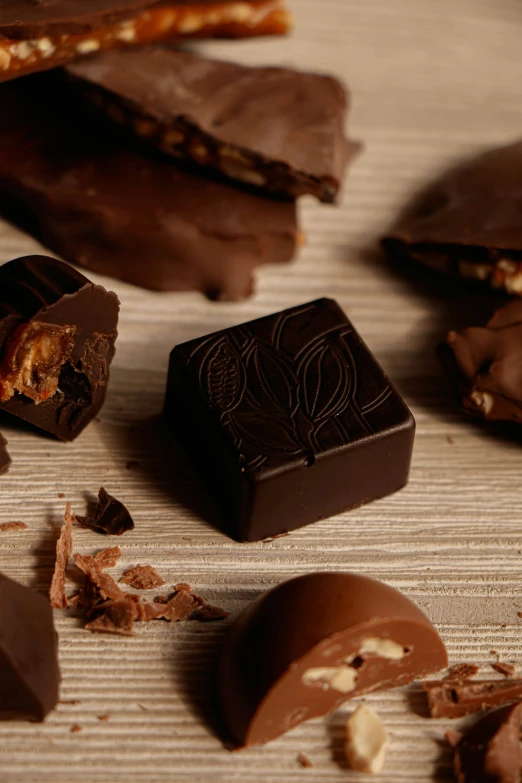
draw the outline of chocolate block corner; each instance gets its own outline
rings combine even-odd
[[[413,416],[341,309],[332,299],[321,299],[177,346],[171,353],[165,412],[216,499],[232,537],[251,542],[286,532],[388,495],[404,486],[408,479],[415,429]]]

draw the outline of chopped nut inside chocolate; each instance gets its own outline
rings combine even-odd
[[[128,569],[120,579],[120,583],[125,583],[136,589],[142,589],[144,590],[156,588],[165,584],[165,582],[157,573],[154,568],[150,565],[143,566],[139,564],[136,567]]]
[[[17,392],[28,397],[38,404],[52,397],[57,391],[61,369],[70,357],[74,343],[76,326],[62,326],[33,321],[18,326],[7,340],[0,366],[0,402],[6,402]]]
[[[345,754],[348,765],[354,770],[374,774],[379,773],[383,768],[388,739],[388,734],[378,715],[367,704],[361,704],[348,719],[346,726],[346,733]]]

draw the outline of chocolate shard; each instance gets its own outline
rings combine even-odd
[[[403,213],[385,241],[391,252],[406,255],[438,270],[461,278],[470,279],[517,296],[522,295],[522,212],[520,207],[522,194],[522,141],[511,145],[492,150],[453,169],[427,188]]]
[[[65,589],[66,581],[66,571],[67,565],[72,553],[72,525],[74,517],[70,503],[67,503],[64,518],[64,522],[56,546],[56,561],[51,584],[49,592],[50,602],[53,607],[61,609],[68,606],[68,600]]]
[[[231,536],[242,541],[258,541],[292,530],[382,497],[404,487],[408,477],[415,427],[410,411],[336,302],[322,299],[176,346],[171,354],[164,416],[173,424],[216,499]]]
[[[335,203],[347,164],[361,146],[348,141],[344,134],[344,119],[348,96],[340,82],[333,77],[274,67],[250,67],[205,58],[189,52],[150,47],[122,52],[108,52],[96,58],[72,64],[67,69],[74,95],[82,94],[90,107],[99,111],[124,128],[130,129],[150,145],[168,154],[184,158],[227,177],[278,194],[294,198],[310,193],[326,203]]]
[[[252,294],[254,268],[260,264],[290,261],[296,252],[298,233],[295,202],[278,201],[185,171],[168,159],[142,154],[129,142],[92,130],[85,121],[53,104],[56,83],[45,75],[4,87],[0,123],[0,192],[2,212],[67,260],[104,274],[154,290],[199,290],[214,299],[238,300]],[[67,325],[79,325],[72,319]]]
[[[230,737],[240,747],[266,743],[302,722],[331,712],[346,700],[375,690],[397,687],[447,666],[446,650],[434,627],[418,607],[396,590],[375,580],[353,574],[324,572],[305,575],[286,582],[259,597],[236,620],[225,640],[219,665],[218,684],[222,714]]]
[[[291,28],[292,19],[282,0],[200,0],[38,0],[2,0],[0,7],[0,82],[38,71],[54,68],[78,57],[101,50],[182,38],[205,37],[243,37],[284,34]]]
[[[157,573],[153,567],[149,565],[144,566],[138,565],[125,571],[125,572],[118,582],[127,584],[136,589],[144,589],[142,590],[152,589],[164,585],[165,581]]]
[[[76,552],[73,557],[76,565],[85,575],[90,582],[92,582],[99,592],[100,597],[105,600],[117,600],[125,598],[125,594],[118,586],[112,577],[104,571],[103,564],[96,560],[96,558],[90,555],[82,555]]]
[[[93,283],[64,262],[41,256],[31,256],[14,260],[0,267],[0,409],[9,413],[63,440],[74,440],[93,419],[105,401],[110,364],[114,355],[119,303],[116,295]],[[0,159],[3,151],[0,143]]]
[[[105,633],[114,635],[131,636],[135,636],[134,627],[134,621],[137,616],[137,610],[134,601],[125,597],[117,599],[110,600],[99,606],[101,613],[91,621],[84,626],[86,630],[96,633]]]
[[[522,716],[522,704],[520,703],[496,710],[484,716],[464,735],[456,745],[454,752],[454,769],[458,783],[519,783],[522,773],[522,747],[520,741],[520,732]]]
[[[101,487],[98,494],[98,502],[93,514],[89,517],[76,515],[76,521],[81,525],[111,535],[121,535],[128,531],[134,529],[134,522],[127,508],[123,503],[107,493],[105,489]]]
[[[0,432],[0,476],[5,474],[9,471],[12,461],[9,453],[7,449],[8,442]]]
[[[423,688],[427,694],[430,717],[435,718],[458,718],[484,710],[489,710],[497,706],[511,703],[522,699],[522,679],[511,679],[507,680],[432,680],[423,683]]]
[[[0,573],[0,719],[27,719],[42,722],[48,713],[56,706],[59,694],[60,674],[57,655],[58,646],[51,608],[46,598],[35,591],[19,584]]]
[[[456,679],[459,680],[470,678],[474,676],[478,673],[480,667],[476,664],[464,663],[459,663],[450,667],[447,674],[443,679],[445,680],[452,680]]]
[[[120,548],[116,546],[115,547],[107,548],[97,553],[94,558],[97,564],[103,569],[114,567],[120,559],[122,555]]]
[[[453,331],[448,334],[446,345],[441,348],[441,357],[454,381],[465,411],[474,416],[490,421],[503,421],[522,422],[522,377],[519,368],[522,358],[522,301],[515,300],[497,312],[484,327],[471,327],[458,332]]]

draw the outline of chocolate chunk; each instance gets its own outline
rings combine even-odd
[[[95,132],[78,119],[63,116],[58,107],[49,108],[56,85],[45,77],[35,77],[20,88],[18,83],[4,87],[0,125],[0,194],[3,198],[3,209],[16,222],[39,236],[43,243],[70,261],[144,287],[159,290],[200,290],[212,298],[235,300],[249,295],[252,290],[252,271],[258,264],[289,261],[295,253],[297,240],[296,203],[278,201],[189,173],[168,160],[140,154],[130,142]]]
[[[520,743],[520,726],[522,718],[522,704],[519,703],[490,713],[482,718],[460,739],[455,748],[454,765],[455,773],[458,783],[519,783],[522,772],[522,747]]]
[[[444,681],[456,679],[459,680],[466,679],[472,677],[478,673],[480,667],[476,664],[462,663],[451,666],[447,674],[444,678]]]
[[[28,422],[63,440],[74,440],[99,412],[105,400],[110,366],[114,353],[119,304],[116,295],[93,283],[74,269],[61,261],[41,256],[32,256],[14,260],[0,267],[0,409]]]
[[[459,332],[450,332],[441,353],[444,362],[454,379],[465,410],[472,415],[491,421],[507,420],[522,423],[522,375],[519,370],[522,360],[522,302],[515,300],[496,313],[484,328],[472,327]]]
[[[19,532],[28,529],[28,525],[21,521],[14,521],[0,524],[0,530],[4,532]]]
[[[71,504],[67,502],[64,518],[64,522],[56,546],[56,561],[49,593],[51,605],[56,608],[64,608],[68,605],[68,601],[65,588],[66,578],[66,571],[67,565],[72,553],[72,525],[74,518],[72,511]]]
[[[177,157],[185,158],[228,177],[275,193],[295,197],[310,193],[326,203],[335,202],[349,158],[360,148],[345,138],[343,130],[347,96],[343,86],[332,77],[273,67],[255,68],[203,58],[193,53],[153,47],[122,52],[109,52],[96,58],[72,64],[67,70],[75,92],[81,91],[88,103],[121,125],[131,129],[152,146]]]
[[[57,705],[60,679],[57,653],[57,635],[54,628],[52,611],[46,597],[0,574],[0,680],[0,719],[26,719],[43,722],[47,714]]]
[[[515,666],[511,664],[502,662],[498,662],[490,666],[499,673],[503,674],[507,677],[512,677],[515,672]]]
[[[2,0],[0,7],[0,82],[67,63],[75,58],[105,49],[183,38],[204,37],[247,37],[259,35],[285,34],[291,27],[292,19],[281,0],[248,0],[239,3],[235,0],[54,0],[48,2],[37,0]]]
[[[257,599],[237,619],[225,640],[220,662],[218,681],[222,712],[228,732],[239,747],[266,743],[302,722],[331,712],[348,699],[375,690],[401,686],[427,673],[444,668],[448,664],[445,648],[435,629],[417,606],[393,588],[369,578],[352,574],[323,572],[306,575],[284,583]]]
[[[136,567],[128,569],[118,582],[127,584],[136,589],[152,589],[164,585],[165,581],[159,576],[153,567],[149,565],[145,566],[138,564]]]
[[[374,500],[400,489],[407,481],[414,435],[414,420],[406,406],[339,306],[333,300],[323,299],[182,344],[171,352],[165,415],[176,428],[219,504],[230,535],[242,541],[262,540]]]
[[[522,141],[508,146],[492,150],[452,170],[431,186],[407,208],[385,242],[391,251],[405,254],[434,268],[461,278],[471,279],[515,295],[522,295],[522,212],[520,208],[522,193]]]
[[[98,502],[93,514],[88,517],[75,515],[76,521],[81,525],[111,535],[121,535],[130,530],[134,529],[134,522],[128,510],[124,504],[106,492],[103,487],[99,489],[98,498]]]
[[[219,607],[209,604],[203,603],[205,604],[200,606],[191,614],[189,619],[201,622],[208,622],[219,621],[227,618],[230,614],[229,612]]]
[[[501,680],[434,680],[423,683],[423,688],[427,694],[430,717],[435,718],[457,718],[522,699],[522,679]]]

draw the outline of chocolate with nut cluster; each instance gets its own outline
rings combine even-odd
[[[42,721],[56,705],[59,693],[60,675],[57,656],[58,642],[54,627],[52,610],[47,599],[37,592],[18,583],[0,573],[0,720],[23,719]]]
[[[468,413],[489,421],[507,421],[522,423],[522,301],[514,300],[495,314],[485,327],[471,327],[458,332],[449,332],[445,345],[441,349],[441,357],[456,383],[463,406]]]
[[[211,60],[192,53],[165,48],[150,47],[122,52],[107,52],[98,57],[71,64],[66,70],[72,82],[72,95],[82,93],[89,105],[101,111],[112,120],[138,134],[150,145],[174,156],[185,158],[228,177],[269,191],[293,197],[310,194],[329,204],[336,200],[346,166],[360,146],[346,139],[343,128],[347,101],[346,91],[338,80],[332,77],[277,67],[248,67],[229,62]]]
[[[115,350],[119,305],[116,295],[95,284],[64,262],[41,256],[31,256],[14,260],[0,267],[0,409],[9,413],[63,440],[73,440],[94,418],[104,404],[109,378],[109,369]]]
[[[522,296],[522,141],[508,146],[494,149],[453,169],[427,188],[405,211],[384,242],[392,252],[410,257],[441,271],[458,277],[473,280],[516,296]]]
[[[82,56],[109,49],[183,38],[206,37],[222,37],[239,38],[261,35],[286,34],[292,25],[292,17],[285,7],[284,0],[166,0],[3,0],[0,4],[0,82],[39,71],[51,69]]]
[[[167,419],[174,425],[220,507],[229,535],[243,541],[255,541],[286,532],[382,497],[399,489],[407,482],[414,438],[415,423],[409,410],[337,303],[329,299],[321,299],[177,346],[171,353],[165,411]]]
[[[66,117],[61,106],[53,102],[54,81],[48,74],[2,86],[2,112],[0,118],[0,207],[13,220],[36,235],[46,246],[70,262],[154,290],[198,290],[215,299],[241,300],[253,291],[253,269],[260,264],[289,261],[294,256],[298,235],[295,203],[264,197],[184,170],[165,157],[143,154],[130,143],[90,127],[73,112]]]
[[[419,608],[395,589],[375,580],[355,574],[322,572],[309,574],[290,580],[263,594],[245,609],[230,629],[221,653],[218,681],[221,710],[228,736],[240,747],[266,743],[304,721],[332,712],[347,700],[375,690],[398,687],[426,674],[442,669],[447,665],[447,654],[443,643],[432,624]]]

